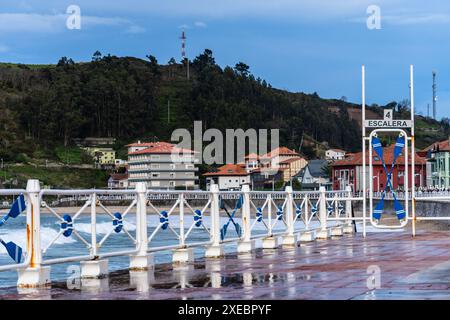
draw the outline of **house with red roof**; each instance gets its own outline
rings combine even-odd
[[[111,174],[108,180],[108,188],[113,189],[124,189],[128,188],[128,173],[115,173]]]
[[[286,147],[278,147],[267,153],[262,155],[251,153],[245,156],[245,162],[244,166],[238,165],[234,168],[235,172],[241,172],[242,167],[249,176],[250,182],[253,188],[259,189],[272,187],[276,181],[288,182],[307,165],[307,160],[298,153],[297,152]],[[234,179],[235,181],[240,179]],[[233,186],[234,189],[237,186]]]
[[[220,190],[239,190],[243,187],[241,185],[250,184],[250,174],[245,168],[245,167],[239,164],[227,164],[214,170],[204,174],[207,180],[207,189],[212,184],[218,184]]]
[[[264,172],[270,171],[275,172],[280,172],[281,180],[287,183],[307,165],[308,161],[297,152],[286,147],[279,147],[274,149],[268,153],[261,156],[259,161],[260,165],[260,169]]]
[[[349,155],[341,160],[337,160],[332,163],[332,181],[334,190],[344,190],[347,186],[351,186],[354,191],[363,191],[362,179],[363,175],[363,154],[360,152]],[[415,155],[415,169],[413,174],[409,169],[409,187],[413,184],[416,187],[426,187],[426,159],[417,153]],[[387,182],[387,175],[382,165],[382,161],[374,151],[372,155],[373,166],[372,170],[373,178],[373,189],[375,192],[384,190]],[[405,168],[405,158],[403,152],[398,158],[394,166],[391,178],[392,185],[394,189],[403,190],[404,186]],[[384,160],[389,171],[394,158],[394,150],[395,144],[387,147],[383,147]],[[365,155],[366,159],[367,170],[369,170],[369,150],[367,150]],[[369,186],[368,175],[365,183]]]
[[[145,182],[149,189],[199,189],[198,178],[198,169],[196,165],[198,161],[193,150],[179,148],[173,144],[165,142],[142,142],[138,142],[127,145],[128,149],[128,159],[129,187],[134,188],[137,182]]]

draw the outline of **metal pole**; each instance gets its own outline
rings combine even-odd
[[[250,213],[250,193],[249,195],[250,190],[249,185],[243,185],[242,187],[243,197],[242,212],[243,234],[244,235],[243,240],[245,242],[249,242],[251,239],[251,231],[250,218],[251,220]]]
[[[412,204],[411,211],[412,209],[412,232],[414,237],[416,234],[416,223],[415,200],[415,141],[414,118],[414,72],[413,65],[410,65],[410,92],[411,114],[411,153],[412,175],[413,179],[411,192]]]
[[[326,200],[325,187],[323,186],[322,185],[319,189],[320,193],[319,208],[319,214],[321,229],[321,231],[326,231],[327,225],[327,213]]]
[[[287,230],[288,236],[294,236],[294,225],[293,220],[294,222],[293,207],[293,190],[291,186],[287,186],[285,190],[286,190],[286,195],[287,199],[286,204],[286,214]]]
[[[40,221],[40,204],[41,206],[40,184],[38,180],[28,180],[26,191],[28,197],[27,214],[27,253],[29,261],[29,266],[26,268],[19,268],[18,271],[19,274],[17,284],[19,288],[34,288],[46,286],[50,284],[50,266],[42,266],[41,236]]]
[[[267,202],[268,226],[268,236],[271,237],[273,232],[272,229],[272,200],[270,192],[267,196]]]
[[[139,246],[139,250],[138,255],[143,256],[147,254],[148,245],[147,226],[147,217],[146,194],[146,184],[143,182],[137,182],[136,185],[137,202],[136,206],[137,236],[137,245]]]
[[[220,246],[220,221],[219,198],[219,188],[217,184],[212,184],[210,188],[211,194],[211,236],[212,246]]]
[[[30,266],[32,268],[40,268],[42,262],[41,245],[40,222],[40,184],[38,180],[28,180],[26,189],[29,199],[30,203],[27,207],[27,230],[31,230],[30,235],[27,240],[27,252],[31,255]]]
[[[352,204],[351,200],[346,200],[345,203],[345,215],[348,219],[349,218],[346,222],[346,225],[350,227],[351,227],[352,223],[353,222],[349,219],[351,218]],[[347,195],[350,199],[352,196],[352,191],[351,186],[348,186],[346,187]]]
[[[309,201],[308,194],[305,194],[304,206],[305,216],[305,229],[308,230],[309,230],[309,207]]]
[[[362,175],[363,191],[363,218],[364,216],[363,223],[363,237],[366,237],[366,200],[367,196],[366,179],[366,145],[365,136],[366,132],[365,127],[365,102],[366,104],[365,97],[365,67],[363,64],[362,69],[362,153],[363,171]]]
[[[180,202],[179,206],[180,222],[180,235],[179,233],[180,241],[180,246],[183,248],[185,245],[185,241],[184,222],[184,195],[182,192],[179,196],[179,200]]]
[[[97,195],[93,192],[91,199],[91,255],[96,256],[97,256],[97,244],[96,223],[96,215]]]

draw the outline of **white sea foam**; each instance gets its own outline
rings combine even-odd
[[[96,228],[97,234],[106,234],[110,232],[113,228],[113,225],[112,221],[110,222],[105,222],[97,223]],[[87,233],[91,233],[91,223],[76,223],[75,221],[74,227],[78,232]],[[124,227],[129,231],[134,231],[137,227],[133,224],[124,220],[123,223]]]
[[[25,229],[16,229],[14,230],[4,230],[0,233],[0,237],[6,242],[10,242],[11,241],[20,246],[24,250],[26,250],[26,240],[27,238]],[[59,230],[48,227],[41,227],[41,244],[44,249],[54,238],[55,238]],[[56,241],[53,245],[59,245],[72,243],[76,241],[75,239],[71,238],[67,238],[61,235]],[[0,246],[0,254],[6,254],[6,250],[4,246]]]

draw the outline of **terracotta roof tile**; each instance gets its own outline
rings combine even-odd
[[[435,151],[438,147],[439,149],[439,151],[450,151],[450,143],[449,139],[446,140],[434,143],[421,151],[427,152],[434,149]]]
[[[248,175],[247,171],[240,165],[234,164],[226,164],[226,165],[219,167],[217,171],[212,171],[204,174],[204,176],[244,176]]]
[[[281,164],[287,164],[297,161],[304,159],[300,157],[291,157],[293,158],[286,159],[278,163]]]
[[[161,154],[182,153],[194,153],[194,151],[189,149],[184,149],[176,147],[176,145],[170,143],[162,142],[158,142],[156,143],[148,143],[134,144],[134,146],[147,146],[147,148],[129,153],[129,155],[150,154]]]
[[[124,180],[128,179],[128,174],[126,173],[122,173],[124,174],[111,174],[110,176],[113,180],[117,181]]]
[[[286,147],[279,147],[262,156],[260,157],[267,158],[272,158],[276,156],[283,155],[297,156],[301,155],[299,154],[293,150],[290,149]]]

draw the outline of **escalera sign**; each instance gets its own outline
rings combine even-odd
[[[411,120],[365,120],[365,124],[364,122],[365,127],[378,128],[407,128],[412,126]]]

